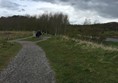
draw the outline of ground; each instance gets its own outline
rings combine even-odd
[[[103,45],[90,42],[86,41],[79,40],[62,36],[53,36],[49,37],[42,37],[41,39],[37,39],[30,37],[26,38],[22,38],[22,42],[21,39],[14,40],[18,42],[15,44],[20,43],[23,47],[16,57],[12,59],[12,60],[5,70],[0,73],[0,82],[3,83],[8,83],[6,82],[15,83],[55,83],[55,75],[56,77],[56,83],[104,83],[118,83],[118,66],[117,68],[118,62],[118,48],[117,43],[110,43],[110,45]],[[9,41],[10,44],[15,41]],[[113,47],[109,46],[113,44]],[[36,44],[37,42],[38,46]],[[42,48],[39,47],[41,46]],[[46,56],[45,54],[46,51]]]
[[[45,41],[39,42],[38,45],[42,47],[45,51],[48,58],[54,71],[56,72],[56,77],[57,83],[118,83],[118,62],[118,49],[113,47],[106,46],[94,43],[91,42],[78,40],[64,37],[60,36],[59,37],[55,36],[57,37],[53,37]]]
[[[23,46],[20,52],[11,60],[10,64],[8,64],[7,68],[3,70],[0,74],[0,83],[55,83],[54,73],[51,68],[45,55],[45,52],[38,46],[33,42],[25,41],[19,41],[19,38],[18,40],[14,40],[19,43]]]

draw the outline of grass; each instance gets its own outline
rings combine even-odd
[[[28,36],[32,36],[32,32],[28,31],[0,31],[0,40],[7,40],[5,41],[10,40],[21,38],[28,37]]]
[[[2,69],[4,68],[8,65],[9,61],[16,55],[21,48],[21,45],[17,43],[12,43],[6,41],[16,39],[18,38],[21,38],[29,36],[33,35],[32,34],[32,32],[26,31],[0,31],[0,71],[4,70]]]
[[[42,39],[40,38],[33,37],[25,39],[22,41],[38,41]]]
[[[35,37],[28,38],[23,40],[24,41],[33,41],[31,42],[39,41],[46,37],[52,37],[50,36],[52,35],[43,33],[39,38]]]
[[[103,43],[99,43],[95,42],[97,43],[94,42],[82,40],[77,39],[73,38],[69,38],[69,37],[64,36],[62,37],[68,40],[70,39],[76,42],[77,44],[86,44],[86,47],[97,48],[101,48],[105,50],[114,51],[118,51],[118,48],[112,46],[113,44],[113,43],[109,45],[107,45]],[[80,43],[78,43],[78,42],[79,42]]]
[[[13,43],[3,42],[5,43],[1,42],[0,43],[0,71],[7,66],[7,65],[11,59],[12,58],[17,54],[21,47],[22,46],[17,43]]]
[[[115,42],[107,41],[102,43],[105,45],[110,46],[118,48],[118,42]]]
[[[54,37],[45,41],[39,42],[38,45],[42,47],[45,51],[47,55],[47,59],[48,58],[51,65],[53,69],[56,73],[56,77],[57,83],[118,83],[118,63],[118,52],[117,50],[113,50],[105,49],[101,48],[101,46],[94,45],[92,46],[89,41],[89,43],[85,42],[86,43],[82,43],[82,41],[77,41],[70,39],[68,39],[60,37]]]

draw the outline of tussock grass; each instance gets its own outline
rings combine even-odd
[[[70,38],[66,36],[61,36],[65,39],[68,40],[72,40],[76,42],[78,43],[76,44],[86,44],[86,47],[89,47],[94,49],[95,48],[101,48],[105,50],[114,51],[118,51],[118,48],[117,48],[110,46],[106,46],[102,44],[99,44],[88,41],[81,40],[73,38]]]

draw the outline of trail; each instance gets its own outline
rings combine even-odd
[[[16,41],[18,42],[22,45],[22,49],[20,51],[16,56],[15,58],[11,60],[11,61],[5,70],[3,70],[0,74],[0,83],[55,83],[55,80],[54,73],[51,68],[45,55],[45,52],[38,46],[34,43],[33,42],[25,41]]]

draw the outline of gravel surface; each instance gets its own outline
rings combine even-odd
[[[45,55],[45,52],[38,46],[34,43],[33,42],[25,41],[16,41],[19,42],[23,47],[14,59],[13,58],[9,64],[6,69],[1,72],[0,73],[0,83],[55,83],[55,80],[54,73],[51,68]]]

